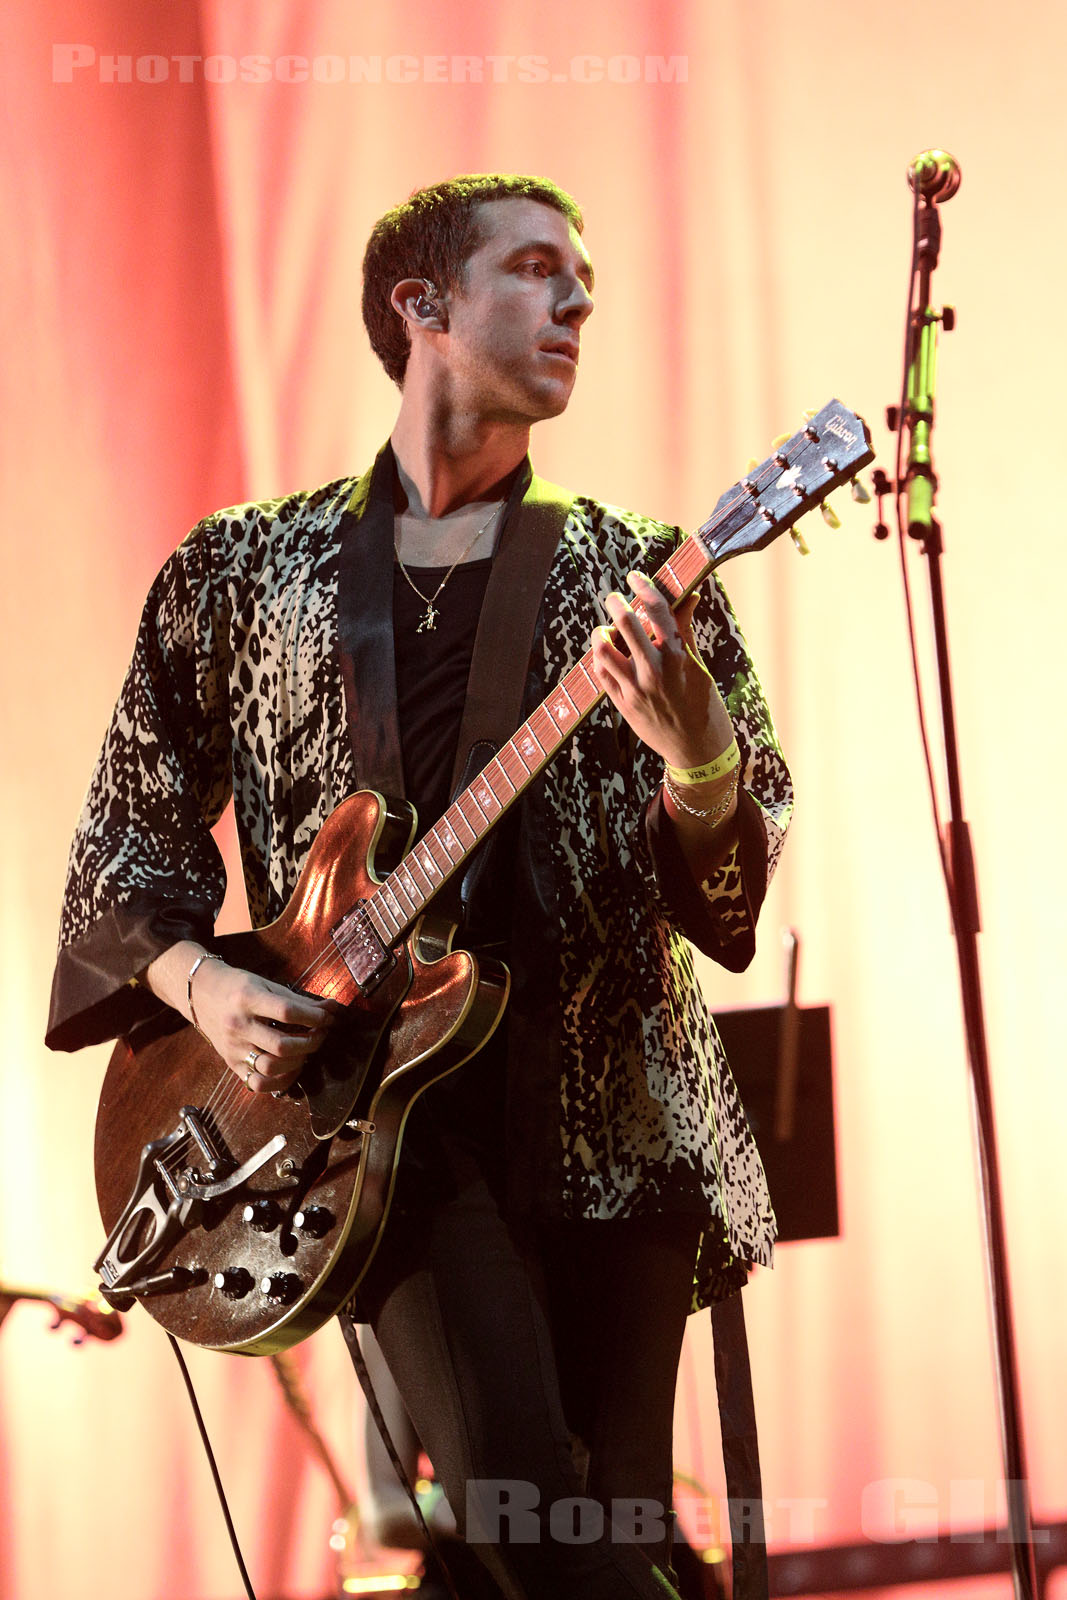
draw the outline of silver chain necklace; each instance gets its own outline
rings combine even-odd
[[[449,569],[431,597],[426,597],[413,581],[401,558],[398,539],[394,540],[395,551],[400,570],[408,584],[418,597],[426,605],[426,610],[415,632],[435,631],[439,613],[436,602],[455,570],[465,559],[502,507],[503,502],[497,502],[489,516],[477,531],[459,556]]]

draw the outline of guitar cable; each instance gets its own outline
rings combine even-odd
[[[257,1600],[241,1550],[213,1450],[187,1365],[178,1343],[168,1331],[167,1336],[181,1372],[207,1459],[237,1565],[248,1600]]]
[[[411,1504],[418,1525],[425,1539],[427,1552],[436,1557],[440,1574],[451,1600],[461,1600],[439,1540],[429,1527],[415,1489],[408,1475],[390,1432],[373,1384],[359,1340],[357,1324],[350,1300],[337,1315],[352,1363],[372,1417],[395,1473]]]
[[[461,1600],[439,1542],[427,1524],[420,1504],[405,1471],[385,1420],[359,1345],[357,1326],[347,1306],[338,1316],[351,1359],[371,1412],[395,1471],[410,1500],[426,1541],[427,1549],[436,1556],[441,1576],[452,1600]],[[166,1336],[173,1351],[182,1376],[207,1460],[233,1552],[247,1600],[258,1600],[243,1556],[216,1460],[189,1370],[178,1341],[168,1332]]]

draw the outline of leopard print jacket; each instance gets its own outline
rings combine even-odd
[[[130,666],[88,792],[69,861],[49,1043],[68,1050],[127,1030],[145,1004],[130,977],[177,937],[208,937],[224,893],[224,870],[210,831],[232,795],[252,925],[276,919],[293,892],[309,847],[330,811],[357,786],[338,643],[338,569],[342,537],[359,537],[346,510],[359,484],[351,478],[279,500],[233,507],[203,520],[165,564],[147,599]],[[747,1263],[769,1263],[776,1231],[763,1171],[735,1086],[694,975],[690,939],[728,967],[742,967],[752,955],[755,914],[781,848],[791,804],[788,776],[751,661],[726,597],[712,581],[696,613],[696,639],[726,698],[742,753],[747,847],[734,849],[710,882],[679,884],[654,840],[662,764],[604,700],[559,754],[543,780],[549,870],[555,888],[559,1034],[550,1053],[558,1083],[550,1168],[563,1215],[598,1219],[698,1205],[708,1221],[694,1304],[705,1304],[737,1287]],[[625,589],[629,569],[657,570],[681,537],[678,530],[582,497],[572,503],[545,588],[539,634],[547,688],[583,654],[608,592]]]

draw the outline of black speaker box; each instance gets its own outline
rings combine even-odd
[[[834,1114],[830,1008],[781,1005],[727,1010],[713,1015],[764,1164],[782,1241],[836,1237],[840,1234]]]

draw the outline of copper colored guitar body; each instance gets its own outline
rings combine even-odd
[[[95,1157],[98,1202],[110,1239],[97,1264],[106,1292],[139,1299],[167,1332],[205,1348],[262,1355],[285,1349],[313,1332],[348,1301],[374,1254],[388,1206],[404,1122],[417,1094],[475,1053],[493,1032],[505,1008],[509,979],[505,968],[447,948],[450,931],[420,923],[370,993],[362,993],[330,938],[332,928],[380,885],[376,864],[402,852],[412,830],[411,808],[363,791],[335,809],[314,843],[300,882],[281,919],[262,930],[219,938],[216,946],[229,962],[312,993],[329,996],[345,1007],[326,1042],[293,1088],[280,1096],[248,1093],[203,1037],[171,1011],[118,1044],[109,1065],[97,1110]]]

